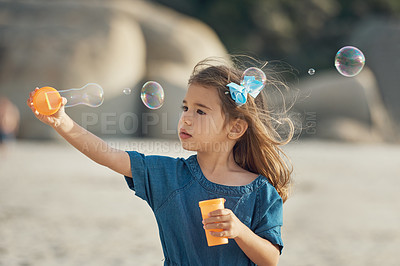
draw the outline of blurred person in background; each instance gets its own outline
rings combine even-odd
[[[18,108],[7,98],[3,96],[0,96],[0,151],[4,150],[4,144],[8,141],[15,139],[18,130],[20,118],[20,114]]]

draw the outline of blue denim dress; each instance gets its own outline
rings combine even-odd
[[[255,265],[240,248],[233,239],[229,239],[229,244],[208,247],[203,227],[201,212],[198,205],[199,201],[221,197],[226,199],[225,208],[232,210],[239,219],[254,232],[261,237],[283,248],[281,237],[282,215],[282,199],[266,178],[260,175],[250,184],[243,186],[228,186],[212,183],[204,176],[198,163],[196,154],[187,159],[162,156],[147,156],[134,151],[128,153],[130,157],[132,174],[132,178],[125,177],[128,185],[135,193],[139,197],[146,201],[154,212],[159,229],[159,233],[165,258],[164,265]]]

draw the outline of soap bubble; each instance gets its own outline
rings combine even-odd
[[[157,109],[161,107],[163,105],[164,101],[164,91],[161,85],[158,83],[154,81],[147,81],[143,86],[141,92],[141,99],[145,106],[151,109]]]
[[[315,69],[311,68],[308,70],[308,74],[310,75],[314,75],[315,73]]]
[[[127,95],[131,94],[131,89],[129,88],[125,88],[124,90],[123,88],[123,92],[126,96]]]
[[[254,77],[254,79],[260,83],[258,88],[255,88],[260,90],[265,86],[266,82],[266,76],[264,72],[260,69],[255,67],[251,67],[247,69],[246,69],[242,75],[241,80],[241,84],[242,86],[246,86],[246,83],[252,80],[247,77]]]
[[[364,66],[365,62],[365,58],[363,53],[357,48],[352,46],[345,46],[338,51],[335,58],[335,66],[339,73],[347,77],[352,77],[360,73],[360,72]]]
[[[53,97],[58,94],[62,97],[66,98],[67,100],[65,107],[70,107],[78,105],[86,105],[92,107],[98,107],[103,103],[104,99],[104,93],[103,89],[99,84],[93,83],[89,83],[84,86],[80,88],[73,88],[69,89],[50,92],[46,93],[48,97]]]

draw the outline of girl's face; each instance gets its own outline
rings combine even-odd
[[[182,113],[178,125],[178,132],[180,140],[184,149],[192,151],[211,151],[222,148],[221,144],[228,142],[228,135],[229,131],[227,125],[224,126],[225,117],[222,113],[221,103],[217,91],[211,88],[206,88],[197,84],[191,84],[188,89],[182,104]]]

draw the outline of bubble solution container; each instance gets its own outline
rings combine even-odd
[[[203,220],[210,217],[207,215],[211,212],[220,209],[224,209],[224,204],[226,200],[223,198],[216,198],[218,199],[214,199],[202,201],[199,202],[199,206],[201,210]],[[208,231],[212,231],[219,232],[223,231],[223,229],[207,229],[206,232],[206,237],[208,245],[209,246],[213,246],[225,244],[228,244],[228,238],[224,237],[216,237],[211,235]]]
[[[57,91],[57,90],[51,87],[43,87],[36,91],[33,97],[33,104],[35,108],[40,114],[45,115],[52,115],[60,109],[62,101],[62,97],[67,98],[67,103],[64,107],[70,107],[81,104],[93,107],[99,107],[103,102],[104,98],[104,94],[103,90],[101,86],[95,83],[89,83],[81,88],[74,88],[66,90]]]

